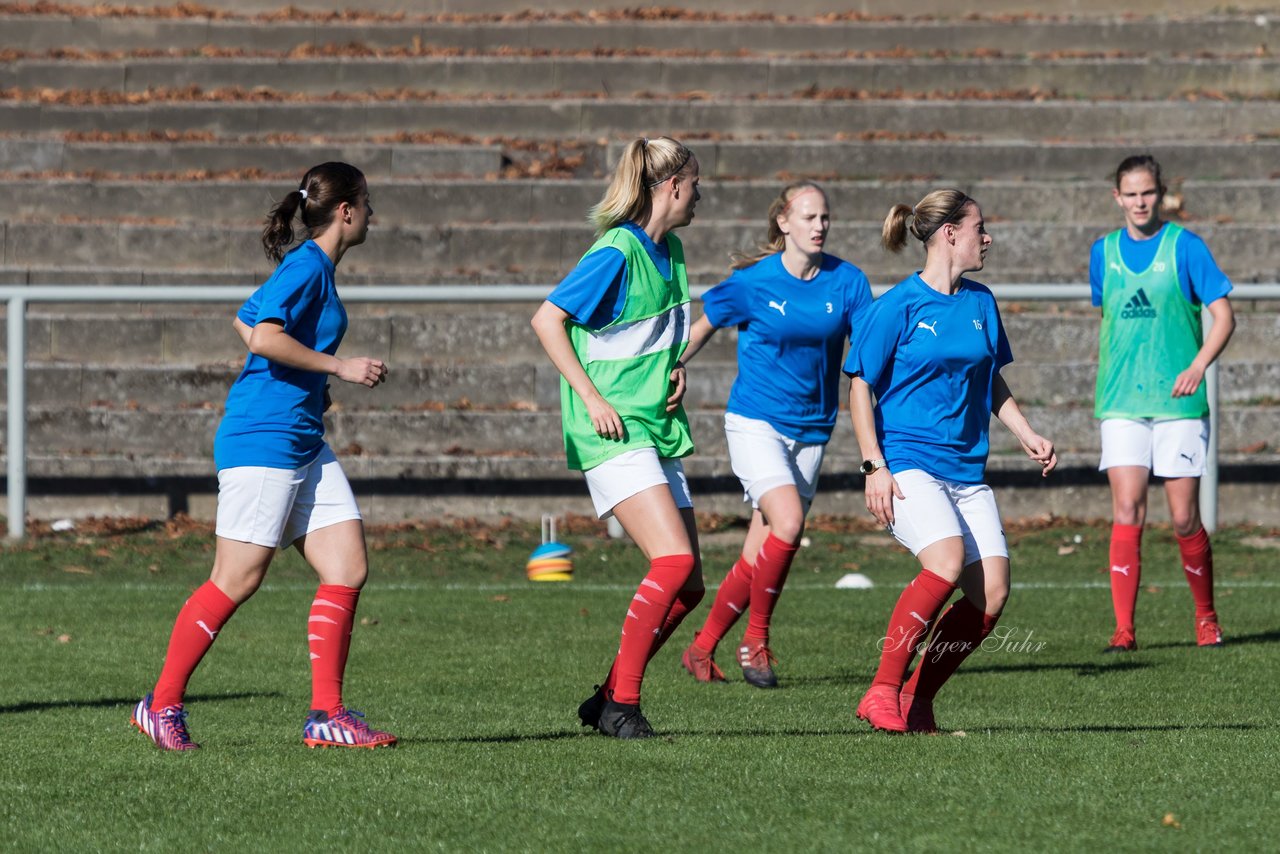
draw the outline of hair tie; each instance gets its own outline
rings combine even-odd
[[[300,188],[298,191],[304,201],[307,199],[308,195],[306,188]]]
[[[916,217],[917,213],[916,206],[913,205],[910,210],[910,214],[912,217]]]
[[[645,138],[642,138],[642,148],[646,148],[649,143],[649,139],[647,137],[643,137]]]

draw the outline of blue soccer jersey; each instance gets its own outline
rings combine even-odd
[[[880,445],[891,470],[920,469],[936,477],[963,484],[982,483],[989,447],[988,439],[993,382],[1000,369],[1013,360],[993,294],[984,286],[963,278],[955,295],[944,295],[932,289],[916,274],[896,285],[873,304],[861,323],[862,333],[845,364],[845,373],[866,380],[876,397],[875,422]]]
[[[1179,284],[1185,298],[1193,304],[1208,305],[1232,292],[1231,282],[1218,266],[1207,245],[1198,235],[1184,229],[1178,236],[1175,252],[1175,263]],[[1121,231],[1119,243],[1122,261],[1129,270],[1142,273],[1150,267],[1160,246],[1163,228],[1147,240],[1134,240],[1125,229]],[[1105,236],[1095,241],[1091,248],[1090,266],[1091,304],[1100,308],[1103,301],[1103,281],[1106,271]]]
[[[626,263],[622,252],[614,247],[603,247],[585,255],[546,299],[565,311],[573,321],[593,330],[601,329],[620,316],[627,296],[626,282],[627,276]],[[621,225],[637,237],[662,276],[669,277],[671,268],[670,254],[665,241],[660,245],[655,244],[643,230],[634,223],[628,222]]]
[[[703,296],[705,314],[714,327],[738,326],[739,333],[737,349],[738,374],[730,393],[727,410],[742,416],[766,421],[783,436],[806,443],[827,443],[836,422],[840,393],[840,367],[846,344],[872,300],[868,279],[859,268],[834,256],[824,255],[818,274],[806,282],[785,270],[780,252],[736,272]]]
[[[296,469],[312,461],[323,447],[323,397],[328,375],[282,366],[250,352],[243,369],[230,390],[213,446],[217,470],[239,466],[255,466]],[[282,323],[284,332],[306,347],[333,356],[347,330],[347,316],[334,284],[334,263],[313,241],[307,241],[286,255],[271,277],[249,298],[236,315],[249,326],[272,320]]]

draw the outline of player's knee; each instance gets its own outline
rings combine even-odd
[[[1184,513],[1175,513],[1172,517],[1172,523],[1175,534],[1179,537],[1189,537],[1201,528],[1201,522],[1198,514],[1193,511]]]
[[[1145,518],[1145,506],[1136,502],[1115,502],[1113,512],[1115,524],[1134,526],[1140,526],[1144,524]]]
[[[793,514],[783,514],[776,522],[770,519],[770,529],[773,535],[784,542],[791,544],[797,543],[804,528],[804,518],[800,513]]]
[[[999,615],[1003,610],[1007,602],[1010,591],[1008,583],[990,586],[985,590],[985,601],[982,609],[986,614],[995,615]]]

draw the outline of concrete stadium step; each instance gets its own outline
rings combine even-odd
[[[509,353],[502,362],[435,361],[425,364],[412,358],[392,358],[386,350],[352,345],[345,353],[368,353],[386,358],[393,371],[390,381],[372,392],[335,381],[330,383],[336,411],[358,411],[371,408],[391,408],[407,410],[556,411],[559,405],[559,375],[544,357],[511,362]],[[240,362],[221,365],[184,366],[29,364],[27,370],[27,402],[32,407],[81,407],[220,410],[228,390],[240,370]],[[1019,360],[1002,372],[1024,405],[1092,407],[1096,366],[1087,347],[1080,355],[1091,360],[1071,363],[1043,363],[1033,340],[1022,338],[1013,343]],[[1248,407],[1263,401],[1280,402],[1280,363],[1223,359],[1220,368],[1219,400],[1225,405]],[[689,370],[686,403],[690,411],[723,408],[738,370],[735,361],[712,361],[713,355],[701,357]],[[0,400],[6,393],[6,378],[0,375]]]
[[[144,394],[144,386],[169,382],[149,372],[161,368],[192,372],[194,378],[211,371],[229,382],[244,359],[244,349],[229,325],[237,305],[208,306],[196,313],[189,306],[85,304],[82,311],[68,311],[75,306],[29,306],[27,318],[27,362],[57,371],[104,371],[101,382],[120,388],[121,399]],[[439,304],[349,305],[350,326],[342,348],[345,354],[365,353],[385,359],[397,370],[421,366],[428,372],[412,382],[428,381],[430,371],[451,371],[462,365],[512,367],[520,363],[551,368],[529,325],[535,303],[495,303],[480,305]],[[1002,300],[1002,320],[1017,360],[1010,370],[1047,365],[1067,366],[1096,362],[1099,314],[1084,302],[1069,301],[1048,308],[1045,304]],[[1250,301],[1248,285],[1238,285],[1232,294],[1237,326],[1223,360],[1227,364],[1264,366],[1277,363],[1275,343],[1280,336],[1280,305],[1273,301]],[[736,331],[728,328],[714,335],[695,365],[732,363],[736,357]],[[101,398],[91,390],[100,380],[78,380],[85,401]],[[216,388],[221,379],[183,379],[202,388]],[[6,329],[0,325],[0,364],[5,356]],[[489,398],[494,404],[524,399],[525,395]],[[453,396],[421,396],[417,400],[454,400]],[[188,402],[209,399],[193,392]],[[126,376],[129,368],[137,368],[137,376]],[[1259,390],[1257,397],[1278,396]]]
[[[414,489],[423,481],[472,481],[479,492],[486,483],[495,494],[511,494],[512,481],[523,479],[560,480],[585,496],[586,490],[580,473],[566,468],[564,456],[421,455],[352,453],[340,454],[347,477],[358,484],[372,480],[408,481]],[[187,480],[208,478],[202,489],[216,491],[215,470],[211,456],[184,457],[176,455],[164,460],[134,455],[80,454],[75,455],[32,452],[29,457],[33,478],[132,479],[154,482],[167,478]],[[706,487],[736,492],[734,511],[742,511],[742,491],[725,455],[696,452],[682,461],[687,473]],[[824,459],[820,495],[853,484],[861,494],[862,479],[856,470],[861,460],[854,447],[833,444]],[[993,453],[986,466],[994,481],[1004,480],[1006,475],[1040,478],[1021,451],[1014,453]],[[1076,479],[1084,472],[1106,486],[1096,468],[1098,460],[1096,451],[1059,453],[1059,470]],[[1241,453],[1224,449],[1220,456],[1227,469],[1280,465],[1280,455],[1270,452]],[[373,499],[356,490],[360,504]],[[148,489],[138,483],[134,489]]]
[[[100,267],[233,272],[262,257],[259,227],[212,226],[201,231],[178,225],[100,223],[10,222],[3,225],[3,264],[11,268]],[[551,284],[570,269],[592,241],[590,228],[584,224],[475,224],[452,227],[374,227],[376,251],[354,252],[344,259],[343,279],[375,272],[400,283],[430,280],[433,272],[477,267],[510,273],[528,270],[552,273]],[[987,280],[1010,281],[1002,276],[1051,273],[1084,279],[1091,242],[1116,226],[1112,220],[1095,224],[990,223],[994,246],[988,257]],[[1212,248],[1223,270],[1237,282],[1280,280],[1280,253],[1270,225],[1204,223],[1196,228]],[[724,275],[729,251],[749,249],[761,239],[758,223],[713,220],[692,226],[681,233],[691,272],[700,280]],[[879,248],[881,224],[877,222],[845,222],[831,236],[829,251],[860,266],[874,282],[896,282],[915,261],[913,255],[895,256]]]
[[[296,181],[193,181],[81,180],[0,180],[0,195],[5,199],[8,220],[33,221],[72,217],[108,221],[126,211],[135,220],[259,223],[271,205],[296,187]],[[584,219],[588,209],[602,197],[607,185],[602,179],[506,180],[439,179],[426,181],[411,179],[385,179],[372,187],[378,226],[439,225],[502,221],[515,223],[568,222]],[[990,220],[1102,223],[1118,215],[1107,180],[1025,180],[966,181],[965,190],[980,202]],[[1195,230],[1204,221],[1269,222],[1280,207],[1280,180],[1182,180],[1174,173],[1165,174],[1184,215],[1182,222]],[[915,201],[945,180],[931,181],[823,181],[839,231],[845,222],[877,220],[895,203]],[[786,183],[778,180],[709,180],[701,182],[700,210],[710,218],[760,223],[761,231],[768,206]]]
[[[555,457],[563,452],[559,411],[445,411],[339,411],[326,416],[326,435],[329,445],[345,455],[456,456],[512,456]],[[134,410],[89,407],[81,409],[30,407],[28,411],[28,445],[33,451],[52,452],[190,457],[210,455],[219,414],[211,409],[173,410]],[[1098,428],[1090,406],[1023,406],[1032,424],[1064,452],[1095,453],[1098,448]],[[1220,447],[1227,450],[1280,446],[1280,406],[1237,407],[1225,404],[1219,411]],[[702,454],[721,457],[726,453],[722,412],[694,411],[689,416],[694,439]],[[992,453],[1013,453],[1019,450],[1016,439],[999,425],[993,425],[991,440]],[[847,418],[839,420],[831,442],[838,448],[856,448]]]
[[[130,94],[199,87],[203,90],[240,89],[326,95],[333,92],[416,91],[455,94],[603,93],[607,96],[715,91],[722,95],[792,96],[809,89],[916,93],[1033,90],[1080,98],[1097,97],[1157,99],[1202,91],[1275,98],[1280,61],[1263,57],[1219,59],[1145,57],[1092,59],[914,59],[898,61],[728,57],[510,57],[495,55],[373,59],[327,58],[316,59],[200,58],[127,60],[115,62],[52,60],[19,60],[0,66],[0,89],[84,91]]]
[[[1280,129],[1280,100],[1215,101],[1085,101],[1028,97],[1002,100],[866,100],[852,97],[733,98],[710,92],[699,98],[581,98],[336,101],[316,99],[300,102],[166,101],[137,105],[102,105],[0,100],[0,124],[9,134],[200,132],[231,138],[274,134],[331,135],[356,127],[366,134],[394,134],[413,128],[473,135],[506,135],[526,138],[593,139],[600,135],[687,134],[796,134],[799,138],[871,131],[908,134],[942,132],[957,136],[1078,139],[1139,137],[1191,140],[1273,135]]]
[[[1252,51],[1272,40],[1280,19],[1273,15],[1244,14],[1150,19],[1112,16],[1094,18],[1040,18],[991,20],[731,21],[568,20],[468,21],[455,23],[411,17],[400,21],[271,21],[269,27],[257,19],[171,18],[108,16],[79,17],[57,14],[0,15],[0,23],[11,43],[33,51],[60,49],[111,51],[143,49],[195,50],[207,46],[254,51],[288,51],[307,46],[357,44],[383,49],[433,45],[472,50],[494,50],[505,47],[550,50],[630,49],[806,52],[810,51],[963,50],[998,47],[1018,52],[1049,51],[1238,52]]]
[[[782,171],[795,175],[832,176],[844,178],[937,175],[970,180],[1028,177],[1037,179],[1095,177],[1140,148],[1156,153],[1167,173],[1197,178],[1254,178],[1274,175],[1280,141],[1228,142],[1188,142],[1148,139],[1128,142],[1054,142],[1050,140],[992,141],[930,141],[857,142],[798,140],[794,141],[708,142],[695,146],[703,175],[719,178],[775,177]],[[611,142],[608,162],[616,162],[623,144]]]
[[[127,174],[207,172],[254,170],[276,174],[298,172],[298,164],[340,160],[361,164],[369,175],[444,176],[496,174],[502,164],[501,148],[489,145],[443,145],[385,144],[354,142],[324,145],[302,144],[241,143],[231,144],[179,142],[173,143],[104,143],[0,138],[0,172],[94,172]]]
[[[1148,140],[1083,142],[1057,142],[1050,140],[765,140],[743,141],[689,141],[699,159],[702,176],[708,179],[775,179],[786,175],[841,179],[941,176],[956,180],[1096,178],[1137,149],[1154,151],[1169,174],[1192,178],[1270,178],[1280,176],[1274,167],[1280,157],[1280,140],[1233,142]],[[343,144],[90,143],[0,138],[0,173],[104,173],[100,177],[202,174],[221,171],[264,172],[282,176],[298,172],[299,165],[340,158],[360,165],[371,180],[408,177],[496,175],[503,161],[499,147],[351,142]],[[578,178],[602,173],[604,164],[616,162],[624,143],[615,142],[586,152],[583,160],[571,167]]]
[[[706,179],[776,178],[781,173],[843,179],[889,176],[939,175],[954,179],[1075,179],[1091,177],[1140,147],[1159,154],[1168,173],[1191,178],[1242,178],[1273,177],[1280,140],[1262,139],[1248,141],[1102,140],[1098,141],[926,139],[857,140],[836,137],[820,140],[690,140]],[[0,172],[83,172],[143,175],[160,171],[177,175],[235,170],[290,174],[301,164],[337,157],[359,164],[372,179],[450,174],[494,175],[502,162],[500,147],[356,142],[326,145],[237,143],[65,142],[58,140],[1,139]],[[618,141],[593,154],[589,147],[583,160],[570,168],[585,175],[600,174],[605,163],[615,163],[624,143]]]
[[[483,517],[497,520],[526,518],[535,531],[539,515],[546,513],[593,513],[581,474],[566,470],[562,458],[435,457],[427,458],[365,456],[342,459],[364,517],[374,525],[429,518]],[[216,507],[216,481],[209,458],[159,461],[135,457],[33,455],[29,458],[32,490],[28,498],[29,513],[33,518],[54,519],[114,516],[165,518],[180,512],[202,520],[213,520]],[[986,468],[1004,518],[1110,518],[1110,493],[1102,476],[1096,470],[1097,454],[1063,454],[1058,472],[1046,482],[1029,469],[1025,456],[993,455]],[[1280,458],[1273,454],[1223,454],[1219,492],[1219,524],[1275,524],[1280,518],[1274,511],[1280,494],[1274,484]],[[696,455],[684,460],[698,512],[746,516],[739,482],[732,476],[727,459]],[[857,460],[831,449],[813,508],[814,514],[863,515],[862,477],[856,473]],[[1165,503],[1158,484],[1151,491],[1149,521],[1168,523]]]
[[[503,20],[536,21],[546,17],[594,20],[598,17],[632,19],[654,18],[682,23],[707,17],[786,19],[790,17],[820,17],[832,14],[830,0],[793,0],[782,14],[772,0],[704,0],[695,7],[635,7],[635,0],[554,0],[533,11],[507,0],[432,0],[427,11],[411,8],[411,12],[428,11],[447,19],[455,16],[468,21],[490,15]],[[990,18],[1001,20],[1010,13],[1044,19],[1043,6],[1026,0],[918,0],[907,16],[898,0],[860,0],[857,10],[848,14],[854,20],[887,18],[892,20]],[[182,5],[162,7],[153,13],[161,17],[202,17],[211,10],[218,15],[244,16],[264,13],[270,21],[280,17],[328,20],[334,16],[334,4],[328,0],[299,0],[282,10],[277,0],[209,0],[194,8]],[[1221,0],[1161,0],[1160,9],[1165,16],[1202,15],[1221,11]],[[406,12],[406,0],[361,0],[358,11],[361,16],[380,15],[397,22],[414,17]],[[1065,9],[1074,15],[1116,15],[1115,3],[1104,0],[1069,0]],[[117,0],[78,7],[80,13],[117,11],[136,14],[137,7]],[[1234,8],[1241,12],[1266,13],[1271,8],[1255,0],[1248,0]]]

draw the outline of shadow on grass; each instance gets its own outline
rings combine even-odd
[[[1272,725],[1237,723],[1207,724],[1184,724],[1126,725],[1122,724],[1106,725],[1047,726],[1019,725],[993,726],[981,727],[981,732],[1026,732],[1049,733],[1101,733],[1183,732],[1206,731],[1248,731],[1274,729]]]
[[[968,674],[983,673],[1005,673],[1059,671],[1075,671],[1077,676],[1090,677],[1146,669],[1154,666],[1152,662],[1128,660],[1115,660],[1104,662],[1065,662],[1057,663],[1002,665],[963,667],[954,675],[958,677]]]
[[[575,739],[596,734],[584,728],[581,732],[575,731],[563,731],[540,733],[498,735],[419,738],[400,738],[399,745],[416,743],[427,744],[495,744],[533,742],[549,742]]]
[[[1230,646],[1238,645],[1280,643],[1280,629],[1273,630],[1238,636],[1232,635],[1226,636],[1225,645]],[[1197,645],[1193,639],[1182,641],[1141,645],[1143,649],[1166,649],[1193,648]]]
[[[139,701],[140,697],[86,699],[84,700],[30,701],[0,706],[0,715],[42,711],[55,709],[132,707]],[[278,698],[284,695],[278,692],[243,692],[227,694],[205,695],[188,695],[185,699],[185,703],[200,703],[259,698]]]

